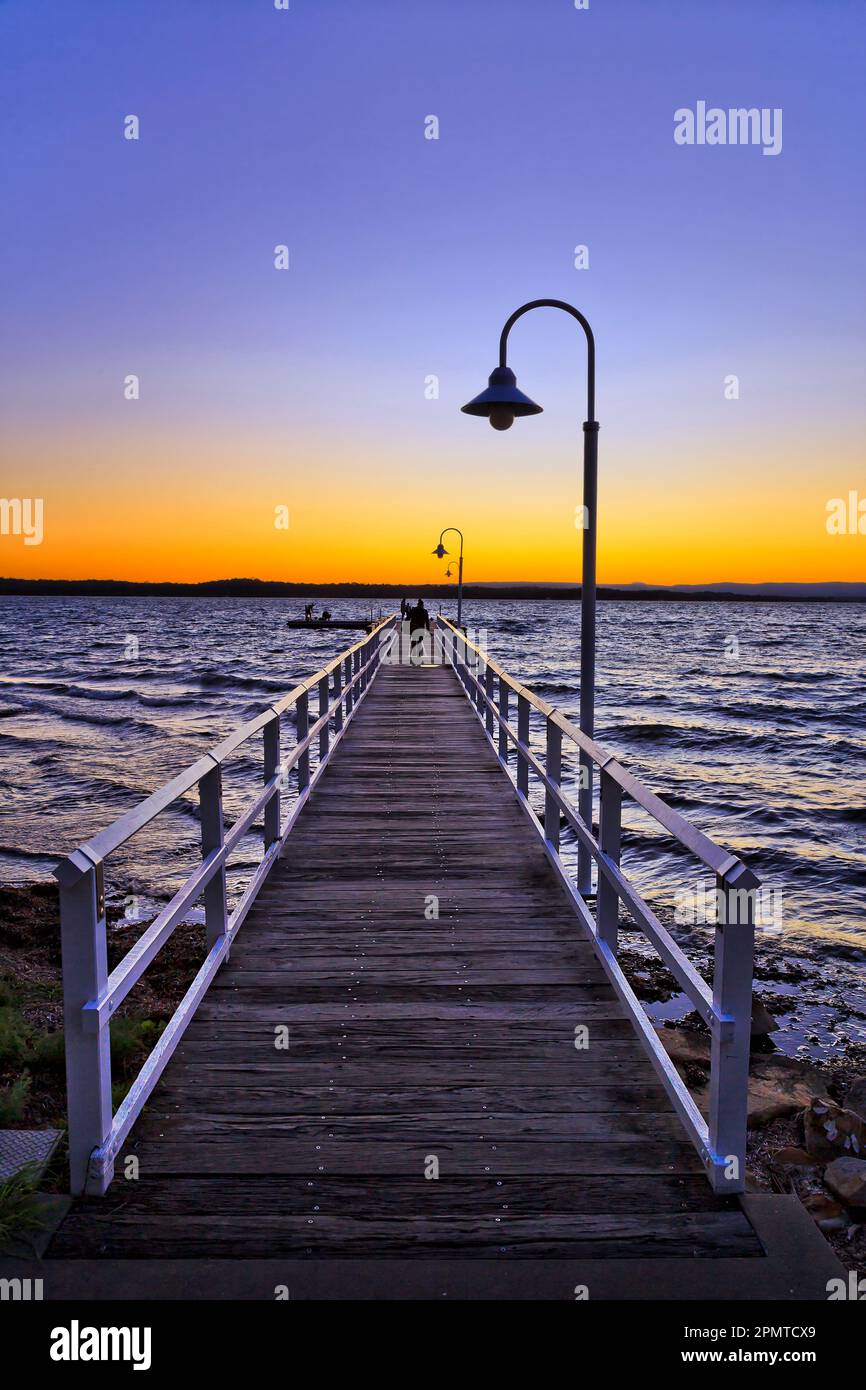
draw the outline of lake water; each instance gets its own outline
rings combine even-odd
[[[789,1043],[815,1032],[812,1049],[829,1047],[843,1017],[848,1035],[865,1026],[861,968],[866,950],[866,606],[858,604],[643,602],[600,603],[596,737],[703,831],[748,861],[765,884],[765,928],[760,950],[780,960],[808,962],[813,1009],[800,988]],[[290,630],[284,621],[302,612],[302,603],[281,599],[82,598],[0,598],[0,881],[21,883],[48,876],[57,859],[106,825],[355,639],[355,634]],[[578,710],[579,604],[500,601],[467,604],[464,618],[508,670],[577,721]],[[144,917],[177,886],[195,860],[198,831],[194,798],[184,799],[110,860],[105,884],[111,901],[126,900],[128,914]],[[705,877],[642,815],[627,811],[624,864],[646,897],[670,920],[683,892],[699,892]],[[225,773],[226,814],[235,815],[260,777],[260,761],[244,756]],[[242,844],[231,874],[235,894],[260,855],[253,835]],[[370,603],[328,599],[333,615],[368,616]],[[843,995],[844,1013],[834,1015],[821,990]],[[394,602],[383,598],[371,604],[388,612]]]

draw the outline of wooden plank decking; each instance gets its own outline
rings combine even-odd
[[[122,1158],[107,1196],[78,1200],[52,1243],[50,1257],[548,1257],[752,1257],[763,1251],[737,1200],[714,1197],[683,1131],[450,670],[384,666],[242,928],[230,960],[212,986],[123,1152],[139,1157],[139,1180],[125,1181]],[[573,1046],[578,1023],[589,1026],[589,1049]],[[275,1029],[289,1028],[289,1050],[275,1048]],[[439,1179],[424,1177],[432,1156],[438,1160]]]

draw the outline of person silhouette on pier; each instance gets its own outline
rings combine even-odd
[[[414,606],[409,611],[410,629],[410,633],[420,629],[426,630],[429,626],[429,615],[423,603],[423,600],[419,598]]]

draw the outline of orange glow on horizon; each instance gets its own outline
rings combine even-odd
[[[466,536],[465,582],[580,582],[582,532],[575,527],[574,462],[546,462],[543,471],[495,493],[466,458],[462,476],[453,463],[436,485],[433,465],[421,461],[412,477],[394,457],[354,460],[351,473],[344,458],[320,457],[312,449],[288,468],[278,450],[265,448],[249,466],[218,450],[179,465],[167,450],[156,463],[127,459],[125,470],[112,469],[110,458],[86,459],[82,444],[58,468],[31,458],[2,483],[4,496],[33,495],[44,497],[44,541],[28,547],[19,536],[0,536],[0,574],[10,577],[192,582],[241,577],[308,583],[354,582],[411,585],[443,582],[447,564],[430,554],[444,525],[460,524]],[[739,474],[706,465],[700,477],[682,467],[676,481],[646,467],[638,475],[608,458],[601,473],[598,578],[601,585],[648,583],[863,581],[866,576],[866,536],[831,536],[825,527],[827,498],[846,495],[854,469],[844,460],[817,482],[804,469],[788,468],[789,486],[781,490],[761,466],[742,459]],[[276,508],[289,508],[289,530],[275,526]]]

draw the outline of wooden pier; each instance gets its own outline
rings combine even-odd
[[[718,1194],[599,956],[466,695],[458,664],[379,665],[333,759],[324,766],[224,959],[138,1119],[111,1154],[117,1173],[105,1194],[79,1197],[50,1246],[50,1261],[289,1261],[295,1297],[309,1267],[326,1296],[356,1296],[362,1269],[399,1269],[403,1291],[429,1297],[452,1289],[466,1296],[573,1296],[574,1280],[585,1276],[623,1297],[694,1296],[696,1289],[769,1289],[751,1296],[783,1296],[785,1281],[739,1196]],[[313,742],[302,719],[297,738]],[[393,1277],[380,1296],[395,1296]]]

